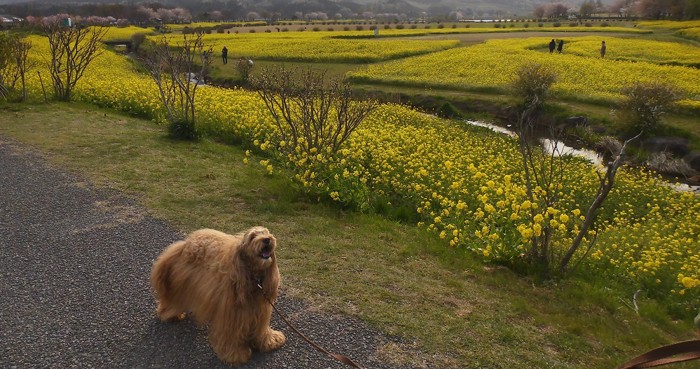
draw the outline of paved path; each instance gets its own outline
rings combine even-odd
[[[166,222],[150,217],[142,208],[117,192],[96,188],[78,177],[47,165],[40,155],[0,135],[0,368],[229,368],[218,360],[208,346],[204,329],[196,327],[191,321],[169,324],[159,322],[154,313],[155,306],[148,279],[152,262],[162,249],[182,236]],[[346,355],[369,368],[391,368],[378,362],[375,356],[377,347],[393,340],[379,334],[357,320],[314,312],[298,300],[287,298],[283,294],[277,303],[303,331],[332,351]],[[281,349],[269,354],[255,354],[252,361],[241,368],[349,368],[315,352],[276,318],[272,325],[286,333],[289,342]]]

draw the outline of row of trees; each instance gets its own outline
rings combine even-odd
[[[392,8],[388,4],[367,7],[349,2],[341,6],[337,2],[317,3],[308,2],[302,3],[277,2],[259,3],[209,1],[184,3],[176,7],[167,7],[159,3],[133,4],[62,4],[34,2],[30,4],[13,4],[0,6],[0,13],[11,14],[22,17],[34,16],[38,17],[70,12],[74,17],[98,17],[129,21],[138,24],[143,24],[155,19],[176,23],[195,21],[215,21],[241,19],[253,20],[260,19],[275,21],[282,19],[309,20],[370,19],[381,21],[405,21],[411,19],[425,19],[433,21],[457,21],[465,19],[480,19],[487,18],[498,19],[510,17],[516,11],[463,8],[454,9],[449,7],[435,5],[427,9],[411,7]],[[538,18],[563,18],[572,15],[583,17],[610,15],[625,17],[637,17],[655,19],[700,19],[700,0],[615,0],[612,4],[606,5],[600,0],[584,0],[580,7],[576,8],[562,2],[547,3],[536,5],[531,14]]]
[[[616,0],[612,4],[606,5],[600,0],[585,0],[578,9],[561,2],[542,4],[536,6],[533,11],[533,15],[537,18],[564,18],[572,15],[582,18],[601,16],[635,17],[646,19],[673,19],[677,20],[690,19],[700,19],[700,0]]]

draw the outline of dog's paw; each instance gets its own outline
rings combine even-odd
[[[161,321],[166,322],[181,321],[185,319],[187,315],[185,312],[178,313],[170,308],[166,307],[162,302],[159,302],[156,311],[157,316],[159,317]]]
[[[268,329],[267,334],[263,339],[259,346],[259,350],[263,352],[268,351],[274,350],[280,347],[286,343],[286,337],[282,332],[270,329]]]
[[[237,348],[232,351],[227,355],[219,358],[223,361],[234,366],[240,365],[249,361],[252,356],[252,348],[245,346]]]

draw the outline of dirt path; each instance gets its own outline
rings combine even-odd
[[[0,343],[0,368],[229,368],[217,359],[207,344],[206,332],[189,321],[173,324],[160,323],[153,312],[155,306],[148,279],[152,262],[162,249],[182,236],[166,222],[150,217],[146,211],[119,193],[94,187],[80,178],[48,165],[40,155],[20,144],[0,135]],[[331,350],[348,356],[369,368],[393,368],[379,362],[376,356],[378,348],[395,341],[374,331],[361,322],[347,317],[330,315],[311,310],[301,301],[288,298],[283,292],[278,304],[299,328]],[[276,318],[271,325],[287,334],[288,342],[281,350],[267,354],[255,354],[252,361],[241,368],[348,368],[312,350]]]

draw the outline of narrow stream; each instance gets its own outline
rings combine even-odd
[[[594,164],[603,165],[603,157],[598,153],[592,150],[584,149],[578,149],[565,145],[563,142],[546,138],[541,138],[540,142],[545,150],[550,154],[556,151],[558,156],[571,155],[583,158]],[[488,123],[477,121],[465,120],[464,122],[470,125],[488,128],[493,131],[513,137],[518,136],[515,132],[507,128]],[[677,191],[682,192],[691,192],[700,193],[700,186],[692,186],[687,184],[666,182],[667,185]]]

